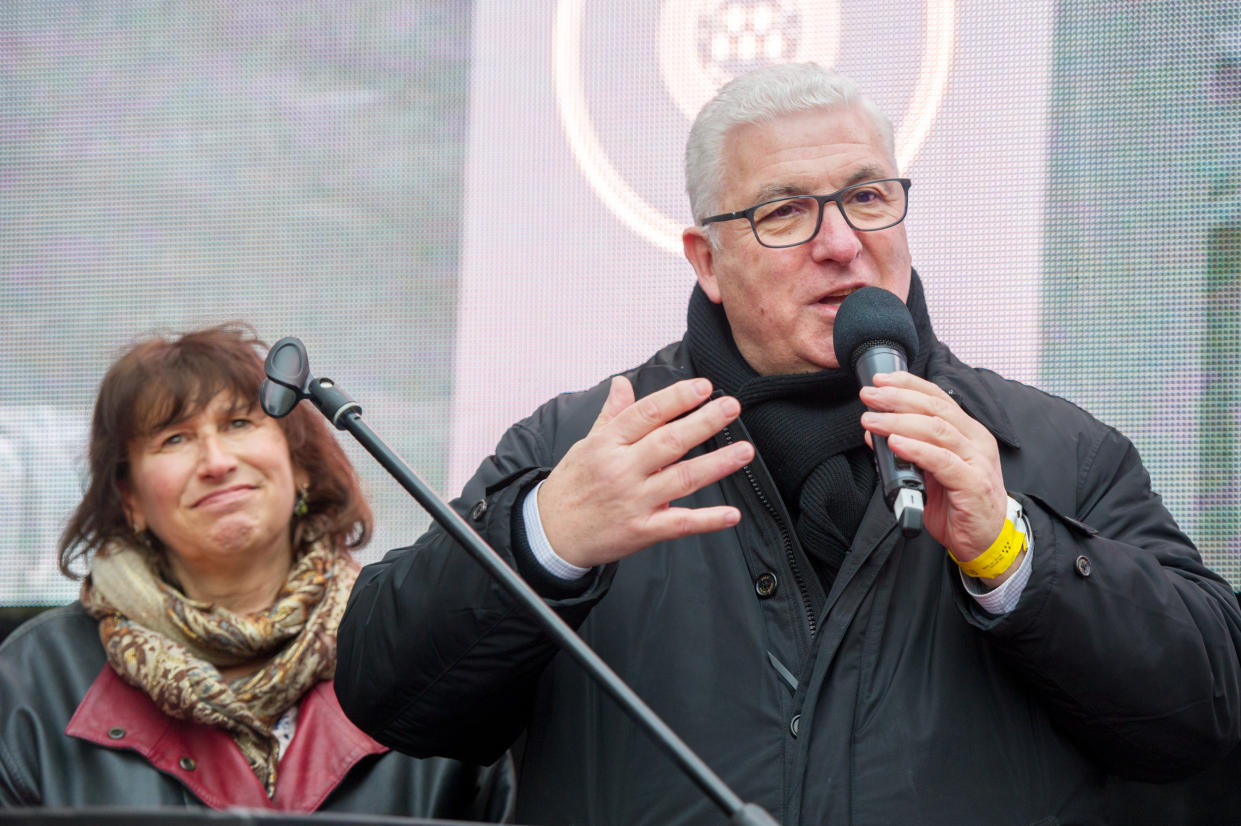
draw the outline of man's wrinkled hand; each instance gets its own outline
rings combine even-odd
[[[893,454],[920,467],[925,475],[927,499],[924,514],[925,529],[961,561],[969,561],[988,549],[1000,534],[1006,514],[1007,496],[995,437],[980,423],[968,415],[941,387],[905,371],[875,375],[875,387],[863,387],[860,396],[869,409],[861,418],[870,445],[872,435],[886,436]]]
[[[686,460],[683,456],[722,430],[740,414],[740,403],[732,396],[706,401],[713,390],[708,379],[686,379],[635,401],[631,382],[619,376],[613,378],[608,396],[590,432],[568,451],[539,489],[537,504],[545,535],[558,556],[577,566],[590,567],[615,561],[658,542],[731,527],[740,521],[740,510],[729,505],[698,508],[673,507],[669,504],[729,475],[753,460],[754,450],[749,442],[737,442]]]

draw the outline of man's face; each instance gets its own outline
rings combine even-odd
[[[713,248],[700,227],[691,227],[682,234],[685,252],[705,293],[713,302],[722,303],[740,353],[757,372],[764,375],[810,372],[839,366],[833,347],[833,327],[837,309],[848,294],[864,286],[879,286],[906,300],[911,278],[911,259],[903,223],[881,231],[853,231],[834,203],[827,203],[818,235],[803,245],[780,249],[761,247],[745,219],[714,223],[717,242]],[[897,171],[877,129],[863,113],[851,106],[789,114],[762,125],[747,125],[734,129],[726,139],[721,211],[737,211],[781,195],[831,193],[856,182],[897,176]]]

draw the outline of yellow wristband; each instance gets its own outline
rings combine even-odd
[[[967,576],[978,578],[993,578],[1006,572],[1027,546],[1027,538],[1024,532],[1017,528],[1010,513],[1006,518],[1000,534],[987,550],[973,559],[964,562],[959,560],[949,548],[948,554]],[[1021,518],[1019,509],[1015,518]]]

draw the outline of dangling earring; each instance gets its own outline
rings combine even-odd
[[[293,511],[293,515],[300,518],[306,516],[309,512],[309,505],[308,484],[304,484],[299,488]]]
[[[151,539],[151,534],[145,526],[141,526],[136,522],[130,524],[131,532],[135,541],[143,548],[147,550],[153,550],[153,545]]]

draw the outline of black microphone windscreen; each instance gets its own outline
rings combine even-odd
[[[853,365],[865,344],[883,342],[898,345],[904,350],[907,358],[912,361],[918,350],[918,335],[911,316],[904,302],[896,295],[882,288],[869,286],[855,291],[846,297],[837,312],[834,324],[833,345],[837,360],[844,367]]]

